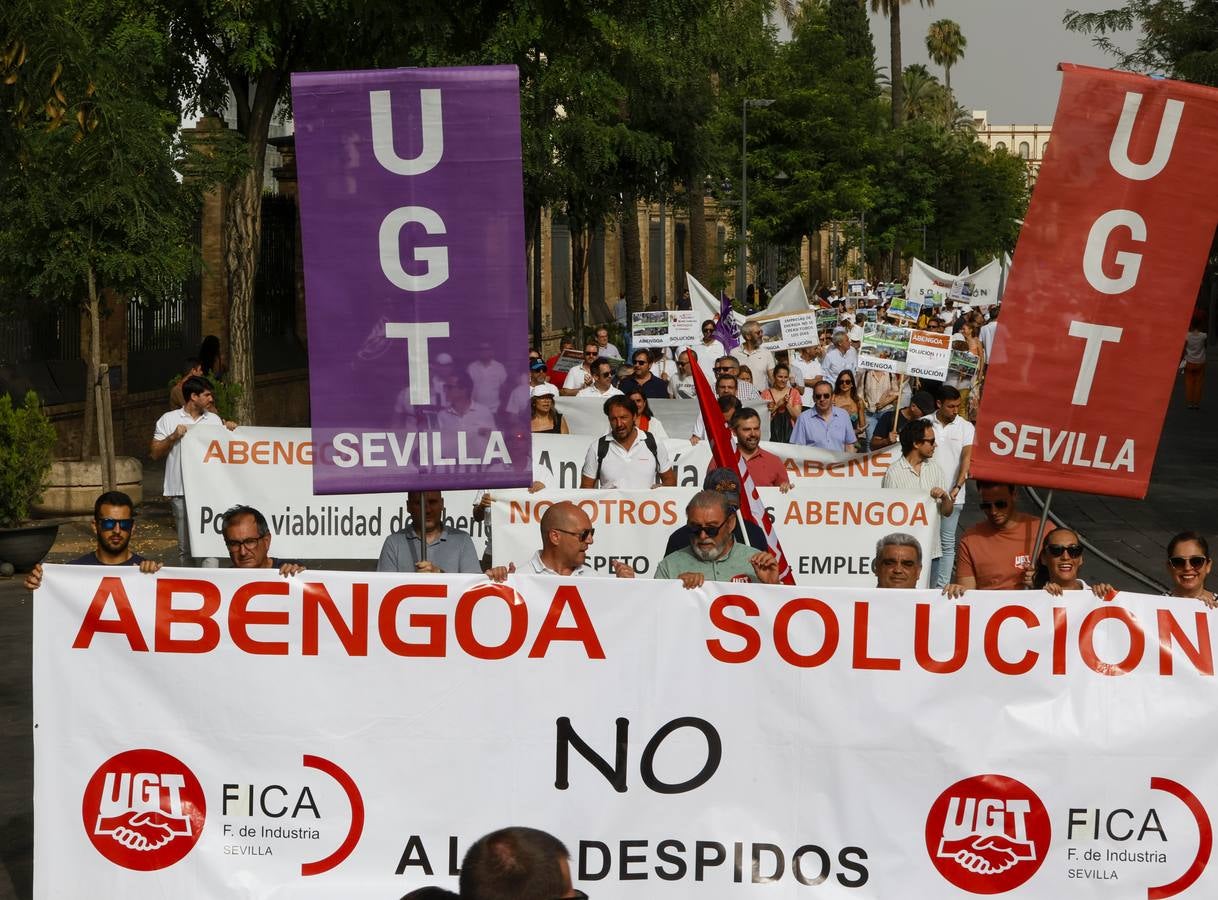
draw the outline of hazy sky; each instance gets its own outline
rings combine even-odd
[[[1089,37],[1066,31],[1061,22],[1065,8],[1094,12],[1122,5],[1120,0],[937,0],[932,8],[922,8],[916,0],[902,6],[902,63],[923,62],[942,80],[942,68],[929,63],[924,40],[930,23],[944,17],[958,22],[967,41],[965,56],[952,70],[952,84],[959,103],[969,109],[987,109],[992,124],[1051,124],[1061,84],[1057,64],[1062,61],[1111,68],[1114,60],[1091,45]],[[879,15],[870,16],[878,63],[886,72],[889,64],[889,31],[887,19]],[[1134,41],[1129,37],[1121,42],[1132,46]]]

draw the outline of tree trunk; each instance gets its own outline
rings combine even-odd
[[[945,71],[946,114],[945,125],[947,130],[951,130],[954,119],[954,99],[952,95],[950,78],[951,64],[944,65]]]
[[[87,277],[88,282],[89,346],[85,392],[85,406],[79,459],[83,460],[91,457],[96,433],[97,410],[95,400],[95,386],[97,382],[100,363],[100,305],[94,269],[90,264]]]
[[[530,214],[528,227],[532,243],[532,320],[533,346],[542,349],[544,337],[543,326],[542,278],[543,276],[541,210],[538,208]]]
[[[689,175],[686,187],[689,211],[690,247],[690,255],[689,268],[696,279],[705,286],[710,285],[710,275],[708,261],[705,200],[702,173],[695,171]]]
[[[900,8],[902,0],[889,0],[890,37],[891,47],[890,61],[891,73],[891,99],[892,127],[896,129],[902,127],[904,116],[904,97],[903,70],[901,60],[901,43]]]
[[[225,214],[224,256],[229,296],[229,341],[230,347],[228,379],[242,389],[236,400],[234,415],[239,424],[255,423],[252,312],[254,284],[260,246],[261,218],[261,169],[255,170],[251,167],[228,192]]]
[[[575,225],[570,231],[572,254],[572,296],[574,312],[573,325],[575,334],[582,340],[587,323],[585,315],[585,278],[589,262],[592,233],[590,227]]]
[[[622,216],[621,238],[624,252],[624,286],[626,294],[628,316],[627,325],[632,321],[631,317],[633,313],[642,311],[645,307],[643,292],[641,237],[638,216],[638,205],[636,197],[632,194],[626,194]]]

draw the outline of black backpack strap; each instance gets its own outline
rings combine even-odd
[[[599,483],[601,472],[602,464],[608,452],[610,439],[608,436],[603,436],[598,440],[597,461],[596,478]]]

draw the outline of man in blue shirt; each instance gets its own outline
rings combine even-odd
[[[820,381],[813,387],[814,407],[802,413],[796,424],[789,443],[822,448],[837,452],[854,452],[856,448],[856,435],[848,413],[833,404],[833,389],[829,381]]]

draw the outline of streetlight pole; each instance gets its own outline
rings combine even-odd
[[[745,98],[742,102],[742,161],[740,259],[738,260],[737,283],[738,299],[743,299],[747,284],[748,250],[747,151],[747,111],[748,107],[763,108],[771,105],[776,101],[769,99]]]

